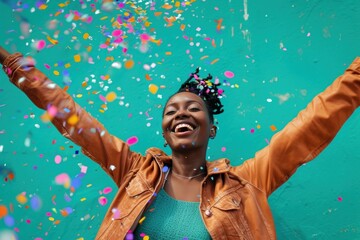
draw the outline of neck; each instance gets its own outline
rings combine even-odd
[[[172,156],[172,171],[179,175],[191,177],[203,171],[206,171],[206,151],[192,151],[187,153],[181,152],[181,153],[173,151]]]

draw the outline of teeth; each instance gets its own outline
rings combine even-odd
[[[192,126],[188,124],[183,123],[178,125],[175,127],[175,128],[174,132],[178,132],[180,128],[184,128],[185,127],[189,129],[191,131],[193,131],[194,130]]]

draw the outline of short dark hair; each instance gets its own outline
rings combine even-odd
[[[220,85],[220,83],[215,83],[211,81],[212,77],[210,74],[205,78],[200,78],[198,74],[200,69],[198,67],[195,72],[190,74],[190,76],[180,87],[177,92],[169,97],[166,103],[170,100],[169,99],[178,93],[183,92],[188,92],[193,93],[200,97],[204,101],[208,111],[210,120],[213,124],[214,120],[214,115],[224,113],[223,106],[220,100],[224,91],[218,88]]]

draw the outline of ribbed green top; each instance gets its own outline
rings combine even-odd
[[[144,236],[149,236],[150,240],[172,239],[187,240],[211,239],[211,238],[204,225],[199,212],[199,202],[190,202],[177,200],[168,195],[162,188],[153,203],[144,214],[145,219],[142,223],[138,225],[134,233],[134,239],[143,239]]]

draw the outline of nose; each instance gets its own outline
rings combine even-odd
[[[187,118],[189,117],[188,112],[184,109],[179,109],[176,114],[175,119],[182,119]]]

